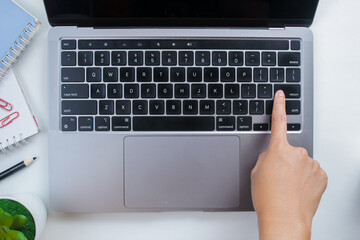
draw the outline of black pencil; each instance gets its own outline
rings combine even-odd
[[[21,162],[6,170],[0,173],[0,180],[4,179],[5,178],[22,169],[29,166],[35,161],[36,157],[34,157],[30,159],[27,159]]]

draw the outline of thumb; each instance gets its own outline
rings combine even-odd
[[[283,142],[287,142],[287,123],[286,108],[285,104],[286,104],[284,92],[280,90],[276,92],[274,100],[272,116],[272,130],[271,135],[270,146],[274,144],[275,143]]]

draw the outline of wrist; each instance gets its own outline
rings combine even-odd
[[[307,221],[305,218],[286,216],[266,216],[262,215],[258,216],[258,220],[260,240],[310,240],[311,238],[311,221]]]

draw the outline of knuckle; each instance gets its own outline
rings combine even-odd
[[[296,150],[300,156],[305,157],[309,156],[308,155],[308,153],[306,149],[301,147],[297,147],[299,148],[296,148]]]

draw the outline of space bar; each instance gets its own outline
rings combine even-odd
[[[133,117],[133,130],[136,131],[215,131],[215,121],[214,117]]]

